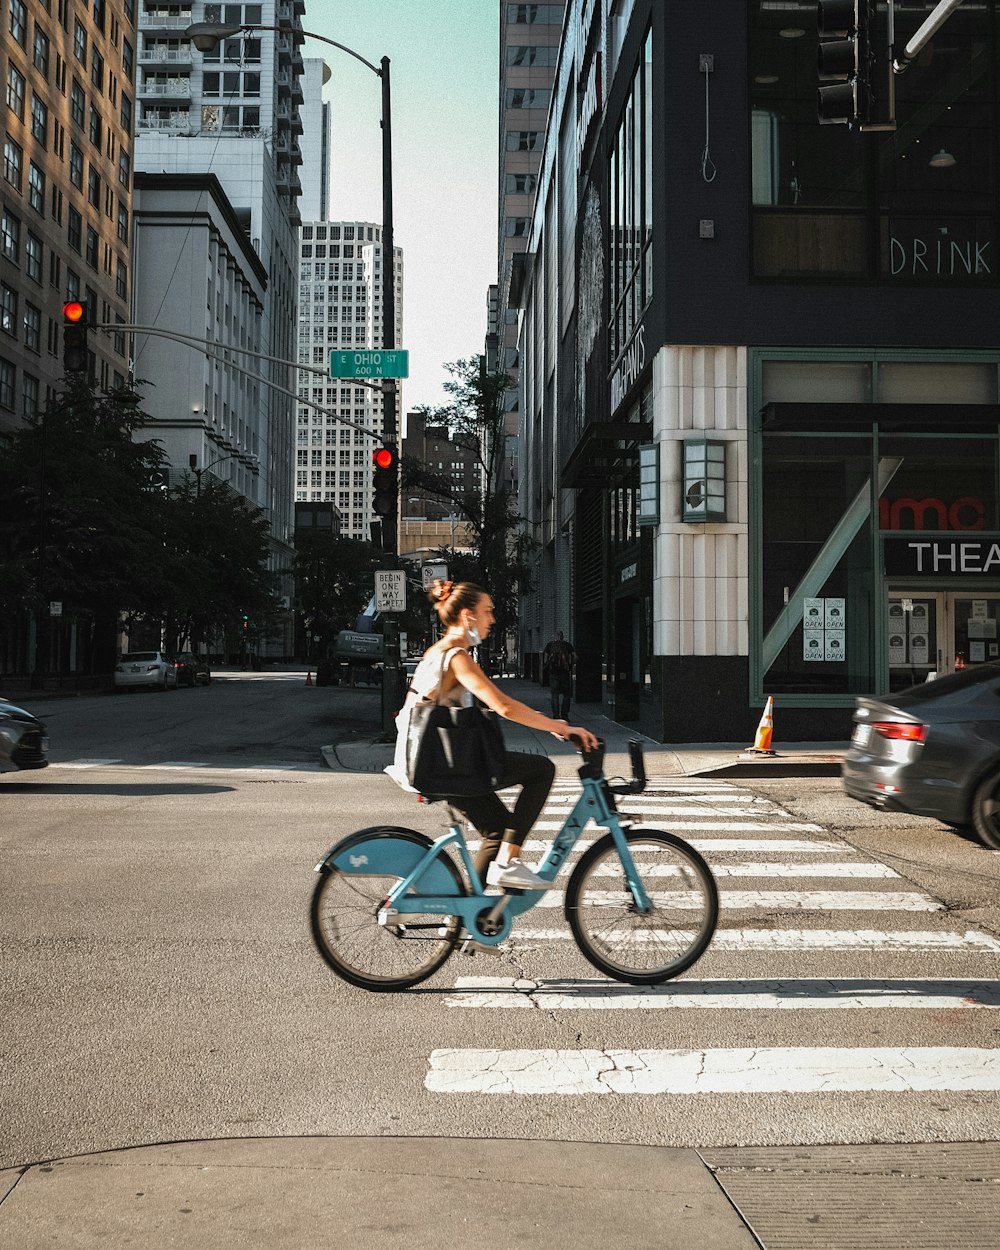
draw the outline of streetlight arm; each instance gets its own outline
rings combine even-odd
[[[262,25],[258,24],[228,25],[208,23],[195,23],[185,29],[184,36],[190,40],[199,52],[211,52],[221,40],[239,33],[248,33],[256,31],[269,31],[288,34],[305,33],[292,26]],[[358,60],[378,76],[382,78],[382,70],[351,48],[328,37],[309,32],[309,37],[338,48]]]

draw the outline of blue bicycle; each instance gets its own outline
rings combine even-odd
[[[495,948],[509,935],[515,918],[552,895],[538,891],[506,890],[499,894],[483,892],[456,812],[447,833],[434,841],[415,830],[382,825],[358,831],[336,844],[316,867],[319,877],[311,904],[312,933],[319,952],[332,969],[349,983],[371,991],[394,991],[417,985],[437,971],[459,945]],[[711,871],[697,850],[666,830],[634,829],[619,814],[615,795],[641,793],[647,784],[641,744],[629,743],[633,780],[613,786],[603,773],[604,743],[592,752],[582,752],[582,792],[538,867],[539,875],[552,882],[590,822],[609,831],[586,849],[570,876],[563,903],[576,945],[593,966],[612,978],[638,985],[660,984],[689,968],[708,948],[718,920],[718,891]],[[465,875],[449,852],[454,847]]]

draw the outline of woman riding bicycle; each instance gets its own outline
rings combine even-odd
[[[446,632],[425,653],[411,678],[410,691],[396,722],[398,734],[394,763],[385,770],[403,789],[412,790],[405,775],[405,746],[410,709],[420,700],[434,697],[440,680],[439,702],[446,706],[471,706],[474,698],[502,717],[532,729],[547,731],[564,740],[575,736],[586,750],[597,749],[597,739],[587,729],[547,716],[510,697],[487,677],[468,650],[484,642],[494,622],[494,604],[488,593],[471,582],[455,584],[437,579],[428,594]],[[450,805],[465,815],[482,836],[474,863],[483,884],[508,888],[545,890],[550,885],[520,861],[521,849],[547,799],[556,772],[553,764],[546,756],[508,751],[504,771],[496,788],[522,787],[512,811],[493,792],[473,797],[445,797]]]

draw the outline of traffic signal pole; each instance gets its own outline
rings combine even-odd
[[[388,351],[395,349],[395,291],[391,119],[390,57],[382,56],[380,63],[382,106],[382,182],[383,204],[382,239],[382,292],[383,348]],[[382,729],[384,737],[391,738],[395,731],[395,716],[403,700],[402,672],[400,662],[398,621],[384,614],[383,627]],[[397,403],[398,387],[396,379],[386,379],[383,384],[383,443],[395,452],[398,441]],[[390,513],[382,515],[383,535],[383,548],[392,559],[398,555],[398,518],[399,502],[397,485]]]

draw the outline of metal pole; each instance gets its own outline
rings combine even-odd
[[[941,0],[937,5],[904,48],[900,57],[894,61],[893,68],[896,74],[903,73],[941,26],[961,4],[963,0]]]
[[[382,56],[380,74],[382,89],[382,180],[383,209],[382,234],[382,306],[383,326],[382,345],[385,350],[393,350],[395,346],[395,295],[391,123],[390,57]],[[387,617],[383,624],[382,731],[388,737],[394,737],[394,719],[402,700],[398,620]],[[393,380],[386,383],[383,390],[383,435],[385,443],[398,444],[397,383]],[[398,497],[392,514],[383,520],[384,549],[393,556],[398,555]]]

